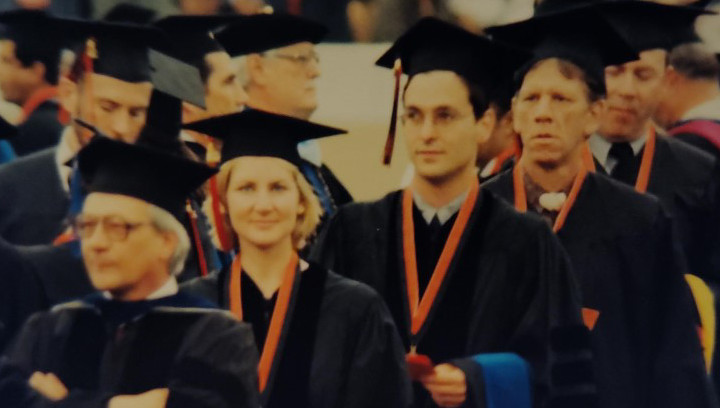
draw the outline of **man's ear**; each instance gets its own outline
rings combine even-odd
[[[676,88],[681,85],[682,76],[671,66],[668,66],[665,71],[663,78],[663,87],[667,90],[671,90]]]
[[[256,84],[262,86],[267,83],[267,75],[265,75],[265,67],[263,57],[259,54],[251,54],[246,57],[247,71],[247,84]]]
[[[497,114],[495,108],[489,107],[483,114],[476,122],[477,136],[477,143],[486,143],[489,139],[495,129],[497,122]]]
[[[187,102],[183,102],[181,106],[182,106],[181,115],[182,113],[182,123],[186,124],[195,121],[199,116],[199,114],[202,110],[198,107]]]
[[[521,134],[518,130],[519,127],[516,115],[512,114],[511,113],[510,118],[512,121],[512,127],[513,131],[517,134]],[[512,97],[511,102],[511,112],[514,112],[517,102],[517,95],[516,95]]]
[[[584,131],[585,139],[589,138],[590,136],[598,131],[600,124],[600,120],[605,104],[605,99],[600,99],[590,103],[588,118],[585,125]]]
[[[73,117],[77,116],[78,96],[78,84],[65,76],[61,76],[58,83],[58,97],[60,104],[64,110],[70,113]]]
[[[159,254],[164,259],[170,260],[175,250],[179,244],[179,239],[176,234],[172,232],[167,231],[162,233],[163,239],[163,244]]]
[[[45,76],[46,72],[46,68],[44,64],[40,62],[36,61],[30,67],[30,69],[37,80],[38,83],[41,83],[46,82]]]

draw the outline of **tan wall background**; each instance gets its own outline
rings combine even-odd
[[[332,169],[354,196],[356,200],[363,201],[377,199],[390,191],[398,188],[408,162],[400,128],[396,138],[395,149],[391,166],[384,166],[381,162],[391,111],[394,81],[392,71],[374,66],[375,60],[388,48],[390,44],[322,44],[317,47],[322,73],[318,81],[318,91],[319,107],[311,119],[317,122],[350,130],[348,135],[321,139],[323,161]]]

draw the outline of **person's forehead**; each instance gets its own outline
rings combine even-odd
[[[0,38],[0,52],[7,53],[12,53],[14,56],[16,46],[15,42],[13,40],[5,38]]]
[[[119,103],[131,102],[135,104],[148,105],[153,86],[151,82],[140,82],[136,83],[123,81],[106,75],[92,73],[92,80],[93,84],[92,91],[95,97],[100,98],[110,99]],[[88,89],[85,86],[83,90]]]
[[[116,215],[135,218],[140,217],[147,216],[150,208],[150,204],[137,198],[123,195],[97,192],[93,192],[88,195],[83,206],[83,213],[87,215],[100,216]]]
[[[567,67],[567,72],[564,72],[563,63],[559,59],[554,59],[543,60],[529,70],[523,79],[521,86],[520,91],[539,88],[571,90],[577,89],[579,90],[586,86],[578,67],[578,72],[572,72],[573,68]]]
[[[467,99],[469,92],[466,84],[460,76],[451,71],[436,70],[421,73],[413,76],[409,79],[405,93],[405,105],[417,104],[432,105],[449,101],[457,100],[459,98]]]
[[[667,52],[661,49],[654,49],[652,50],[646,50],[639,53],[639,59],[628,62],[620,66],[616,66],[610,67],[616,69],[620,68],[629,69],[637,69],[646,68],[663,69],[666,65]]]
[[[218,70],[229,69],[233,60],[231,58],[227,52],[223,51],[217,51],[206,54],[204,58],[207,63],[210,67],[213,73]]]
[[[315,47],[313,43],[307,41],[305,42],[301,42],[274,49],[273,51],[278,52],[298,52],[309,51],[314,50]]]
[[[280,158],[265,156],[245,156],[234,159],[231,170],[231,180],[237,182],[253,181],[260,182],[291,181],[293,180],[292,164]]]

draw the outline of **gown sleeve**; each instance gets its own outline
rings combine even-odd
[[[348,375],[344,402],[341,406],[349,408],[374,407],[411,407],[412,389],[406,367],[404,349],[390,314],[381,298],[374,293],[367,306],[363,317],[357,329],[357,342],[354,348],[354,353]]]
[[[657,264],[655,269],[660,276],[653,281],[656,285],[652,299],[654,314],[654,321],[648,327],[652,332],[648,337],[652,340],[649,360],[653,366],[650,393],[652,400],[649,405],[657,407],[718,407],[714,393],[706,376],[700,343],[695,326],[697,320],[692,295],[682,273],[685,269],[682,254],[674,237],[673,225],[667,216],[661,215],[655,228]]]
[[[39,313],[32,316],[23,327],[14,345],[0,361],[0,405],[4,408],[105,408],[112,395],[98,391],[84,390],[71,390],[65,399],[58,401],[52,401],[44,397],[29,386],[28,380],[33,373],[38,370],[37,356],[42,354],[43,344],[43,339],[50,338],[50,331],[54,325],[48,315],[43,313]]]
[[[219,312],[210,316],[200,324],[195,325],[187,335],[174,367],[174,373],[169,382],[170,393],[166,408],[259,408],[258,381],[257,372],[258,356],[253,337],[252,331],[249,326],[237,321],[223,313]],[[213,336],[206,335],[213,332]]]

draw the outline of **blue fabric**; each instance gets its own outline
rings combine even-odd
[[[323,180],[319,177],[317,168],[313,165],[309,163],[302,163],[302,173],[312,186],[322,205],[324,212],[328,217],[334,214],[336,209],[328,189]]]
[[[524,360],[514,353],[494,353],[492,354],[480,354],[473,357],[474,362],[480,365],[484,383],[487,408],[531,408],[530,373],[529,366]]]
[[[10,144],[7,140],[0,140],[0,165],[11,161],[16,157],[14,150]]]

